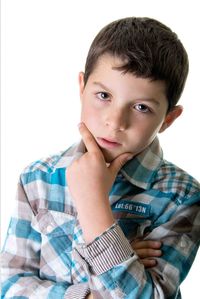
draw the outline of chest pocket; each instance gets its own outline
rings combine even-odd
[[[47,210],[41,210],[37,215],[34,220],[32,224],[34,229],[40,232],[42,241],[41,246],[40,271],[41,278],[51,277],[57,281],[66,281],[71,283],[71,269],[72,263],[71,259],[73,235],[74,231],[75,216],[70,214],[55,211]]]
[[[116,203],[112,205],[112,208],[113,214],[118,222],[126,237],[131,241],[135,238],[138,237],[142,237],[147,231],[151,224],[150,217],[150,205],[139,202],[137,202],[130,200],[121,200]]]

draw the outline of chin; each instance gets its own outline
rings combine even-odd
[[[101,149],[105,159],[106,163],[111,163],[114,159],[118,157],[118,155],[114,155],[102,149]]]
[[[105,158],[106,163],[110,163],[109,164],[115,159],[113,158],[105,157]]]

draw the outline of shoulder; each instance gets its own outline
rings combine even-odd
[[[189,174],[184,170],[172,163],[165,160],[163,160],[155,175],[153,187],[160,190],[160,191],[174,193],[172,194],[177,194],[181,197],[189,197],[197,195],[200,199],[200,184],[194,177]]]
[[[21,191],[21,187],[25,193],[26,199],[36,215],[40,209],[49,208],[47,209],[58,211],[63,211],[67,203],[66,196],[67,193],[66,170],[69,165],[76,155],[75,154],[76,145],[73,145],[65,151],[61,151],[56,154],[47,156],[46,158],[43,158],[29,164],[21,173],[19,182]]]
[[[55,171],[60,168],[66,168],[71,162],[74,158],[76,154],[76,152],[77,144],[73,144],[73,145],[66,149],[67,150],[59,151],[58,153],[41,158],[31,163],[23,169],[22,174],[26,174],[35,172],[36,171],[41,171],[47,173],[51,173]]]
[[[52,182],[52,178],[53,180],[55,176],[61,177],[60,178],[62,182],[62,177],[57,173],[63,173],[64,174],[69,164],[71,164],[72,160],[74,159],[75,155],[76,144],[74,144],[66,150],[58,152],[57,154],[50,155],[48,156],[35,161],[26,166],[21,173],[20,178],[22,185],[25,185],[31,182],[40,180],[41,181],[45,181],[43,182],[48,183]]]
[[[46,157],[41,158],[33,162],[32,162],[23,169],[22,174],[32,173],[35,171],[42,171],[48,173],[50,173],[54,171],[56,167],[56,165],[62,158],[63,152],[61,152],[54,155],[50,155]]]
[[[22,172],[20,176],[18,198],[20,202],[22,200],[21,196],[23,191],[25,198],[32,210],[35,215],[41,210],[47,209],[62,212],[66,210],[71,210],[73,205],[71,202],[71,198],[68,193],[68,190],[66,176],[66,171],[68,167],[72,162],[75,159],[81,155],[81,149],[79,143],[75,143],[70,147],[66,150],[54,155],[50,155],[45,158],[40,159],[34,162],[29,164]]]

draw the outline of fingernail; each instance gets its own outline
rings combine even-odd
[[[78,124],[78,128],[81,128],[83,124],[83,122],[81,122]]]
[[[130,160],[134,157],[133,156],[132,154],[131,156],[129,156],[124,159],[123,166]]]
[[[151,266],[155,266],[157,263],[157,261],[155,260],[150,260],[150,262]]]
[[[161,256],[162,255],[162,251],[160,250],[158,250],[157,253],[158,256]]]
[[[127,157],[126,160],[127,161],[131,160],[133,157],[133,155],[131,155]]]
[[[156,243],[155,243],[157,247],[161,247],[162,243],[160,241],[156,241]]]

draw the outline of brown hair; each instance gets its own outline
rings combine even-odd
[[[96,36],[92,43],[87,56],[85,68],[84,83],[86,84],[89,77],[93,71],[100,56],[106,53],[116,56],[122,59],[125,63],[119,70],[132,73],[138,77],[149,78],[153,80],[164,80],[166,84],[166,95],[169,103],[168,112],[178,101],[184,88],[188,72],[189,66],[187,53],[177,35],[170,28],[156,20],[149,18],[129,17],[112,22],[103,28]]]

